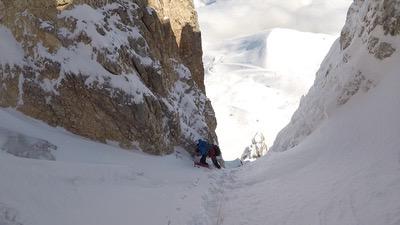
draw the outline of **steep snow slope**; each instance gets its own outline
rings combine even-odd
[[[223,195],[219,195],[223,205],[223,224],[230,225],[257,224],[296,224],[300,225],[313,224],[333,225],[342,224],[353,224],[374,225],[378,224],[397,225],[400,221],[400,143],[400,122],[399,118],[400,106],[399,88],[400,78],[396,71],[385,70],[385,77],[376,88],[372,89],[367,93],[354,97],[343,107],[339,108],[327,119],[307,138],[296,147],[288,151],[280,153],[273,153],[268,156],[241,170],[234,172],[235,181],[231,184],[227,185]]]
[[[258,132],[263,133],[266,137],[267,144],[271,144],[279,130],[289,122],[289,118],[297,107],[300,98],[310,87],[314,79],[314,75],[320,65],[321,59],[325,56],[334,40],[334,36],[301,32],[285,29],[274,29],[253,35],[229,40],[216,44],[210,44],[205,46],[207,50],[204,59],[206,70],[206,84],[208,97],[212,100],[218,122],[217,131],[225,159],[234,159],[240,156],[246,147],[250,145],[252,137]]]
[[[13,225],[27,224],[34,225],[81,225],[93,225],[160,224],[197,224],[202,220],[206,221],[208,213],[203,206],[203,196],[208,189],[213,187],[210,182],[216,179],[216,175],[211,174],[211,170],[194,168],[190,157],[181,149],[176,149],[176,153],[169,156],[161,157],[150,156],[139,152],[131,152],[118,148],[84,139],[59,128],[53,128],[41,122],[26,117],[16,111],[0,109],[0,129],[7,132],[0,132],[0,149],[8,135],[12,133],[17,133],[21,136],[28,136],[32,139],[40,139],[49,141],[58,148],[52,152],[55,157],[56,161],[51,161],[17,158],[0,150],[0,225]]]
[[[335,44],[326,58],[316,76],[315,83],[306,96],[301,101],[299,108],[293,116],[290,123],[278,135],[272,148],[273,151],[285,151],[298,144],[318,127],[321,121],[328,119],[331,115],[335,113],[336,109],[345,105],[349,100],[358,94],[368,92],[378,85],[388,74],[395,73],[398,69],[400,43],[399,28],[392,24],[387,25],[388,21],[395,21],[400,19],[400,7],[392,9],[377,2],[361,2],[357,1],[351,6],[347,20],[340,39]],[[386,13],[386,9],[390,12],[394,13]]]
[[[396,225],[400,223],[400,138],[400,78],[399,74],[400,48],[400,6],[398,1],[371,1],[354,1],[340,39],[334,44],[317,75],[314,85],[306,96],[302,98],[301,104],[288,125],[278,136],[268,156],[245,168],[232,172],[233,183],[225,186],[224,194],[216,195],[224,205],[222,217],[214,218],[226,224],[322,224],[326,225],[349,224],[359,224],[368,225],[385,224]]]

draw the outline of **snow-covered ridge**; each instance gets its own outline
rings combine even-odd
[[[322,121],[328,118],[340,107],[345,104],[351,99],[355,97],[360,96],[379,85],[381,80],[392,73],[396,73],[400,56],[398,50],[400,47],[400,39],[396,31],[397,27],[385,25],[387,21],[396,21],[400,18],[396,7],[389,9],[383,6],[393,1],[380,2],[370,1],[356,1],[350,8],[347,21],[342,33],[340,40],[336,41],[317,74],[315,82],[307,95],[301,100],[299,108],[293,116],[288,126],[280,132],[272,148],[273,151],[285,151],[295,146],[316,129]],[[380,19],[385,17],[385,21]]]

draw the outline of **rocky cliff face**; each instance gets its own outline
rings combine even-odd
[[[139,147],[146,152],[154,154],[170,153],[175,145],[189,146],[193,141],[201,137],[216,141],[215,129],[216,123],[213,110],[204,90],[201,39],[192,0],[161,1],[131,0],[35,0],[31,1],[21,0],[10,1],[0,0],[0,107],[13,107],[27,115],[44,121],[53,126],[60,126],[76,134],[103,142],[117,142],[122,147],[129,149]]]
[[[298,109],[293,116],[291,121],[285,129],[283,129],[277,137],[271,151],[285,151],[297,145],[310,134],[317,129],[320,124],[340,107],[355,98],[361,97],[363,93],[370,91],[377,86],[384,77],[391,72],[399,70],[400,26],[400,2],[396,0],[384,0],[380,1],[372,0],[355,0],[349,9],[346,23],[343,29],[339,40],[334,45],[318,71],[314,85],[306,96],[302,98],[300,105]]]

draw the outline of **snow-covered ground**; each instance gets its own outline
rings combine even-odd
[[[3,148],[10,135],[19,134],[19,140],[27,139],[32,140],[36,139],[45,140],[56,146],[57,150],[51,151],[57,161],[38,160],[15,157],[0,150],[0,225],[17,225],[21,224],[40,225],[72,225],[94,225],[159,224],[198,224],[199,220],[206,220],[209,213],[203,205],[205,200],[205,195],[213,185],[209,183],[217,178],[218,172],[207,169],[194,168],[190,157],[181,149],[177,149],[175,154],[162,157],[150,156],[140,152],[131,152],[114,147],[87,140],[69,133],[62,129],[50,127],[41,122],[26,117],[10,109],[0,109],[0,127],[2,131],[8,130],[8,132],[0,132],[0,148]]]
[[[177,148],[177,154],[161,157],[149,156],[139,152],[131,152],[83,139],[58,128],[53,128],[35,120],[30,119],[12,110],[0,110],[0,128],[33,138],[46,140],[58,147],[53,151],[56,161],[50,161],[18,158],[0,151],[0,224],[13,225],[30,224],[35,225],[58,224],[62,225],[79,224],[91,225],[114,224],[118,225],[133,224],[223,225],[268,224],[322,224],[326,225],[349,224],[375,225],[379,224],[398,225],[400,220],[400,150],[400,126],[398,115],[400,108],[400,99],[398,94],[400,78],[395,70],[391,70],[376,87],[351,99],[344,107],[339,108],[310,136],[296,148],[282,153],[275,153],[239,169],[219,171],[193,168],[190,158]],[[4,145],[4,135],[0,143]]]

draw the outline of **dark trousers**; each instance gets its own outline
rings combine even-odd
[[[201,160],[200,158],[200,163],[204,164],[208,164],[206,162],[206,159],[207,155],[202,155]]]

